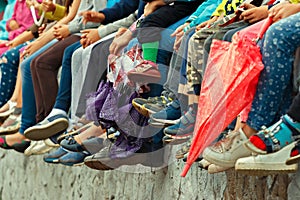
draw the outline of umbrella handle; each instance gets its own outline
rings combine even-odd
[[[268,17],[263,24],[261,28],[258,33],[257,42],[262,39],[265,33],[269,27],[273,22],[273,19],[270,17]]]

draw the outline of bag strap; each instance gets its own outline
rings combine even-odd
[[[42,23],[45,15],[45,11],[43,11],[41,15],[39,20],[37,20],[36,12],[34,6],[32,6],[34,5],[30,6],[31,13],[35,24],[38,26],[41,26]],[[56,0],[53,0],[54,5],[56,2]],[[45,0],[47,1],[49,0]]]

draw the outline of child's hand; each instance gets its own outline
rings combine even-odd
[[[93,22],[100,23],[104,21],[105,17],[106,16],[102,13],[99,13],[95,11],[85,11],[78,14],[81,16],[83,16],[83,24],[86,24],[88,22]]]
[[[245,21],[248,21],[250,23],[254,23],[259,21],[268,17],[268,6],[263,6],[257,7],[253,5],[244,3],[246,4],[244,4],[245,11],[242,12],[240,16],[240,20],[241,19]]]
[[[51,1],[46,1],[44,0],[41,5],[42,10],[45,12],[54,12],[56,8],[56,5]]]
[[[19,28],[19,25],[16,20],[10,20],[8,26],[11,31],[13,31]]]
[[[219,19],[219,17],[217,16],[215,16],[210,19],[200,24],[196,27],[196,31],[198,31],[203,28],[207,26],[209,26],[213,23]]]
[[[87,30],[82,30],[81,33],[83,33],[81,37],[81,41],[80,41],[83,47],[84,48],[85,48],[91,44],[96,42],[101,39],[98,33],[98,29],[85,29]]]
[[[47,25],[46,24],[42,24],[38,29],[39,36],[41,36],[41,35],[45,30]]]
[[[186,23],[182,25],[177,28],[171,35],[171,37],[176,37],[173,48],[176,52],[178,50],[182,40],[184,33],[184,31],[183,31],[185,27],[189,25],[191,23]]]
[[[117,33],[116,37],[114,39],[109,48],[110,53],[119,56],[120,54],[120,53],[125,46],[126,48],[126,46],[132,38],[132,34],[130,30],[126,30],[124,33],[124,29],[119,30],[120,34]]]
[[[300,11],[300,4],[292,4],[288,2],[284,2],[276,5],[269,10],[269,16],[272,17],[274,22],[279,21],[279,20],[290,16]]]
[[[53,33],[55,37],[59,40],[61,40],[65,38],[70,35],[70,32],[68,28],[68,25],[56,25],[53,27],[54,29]]]
[[[164,1],[160,0],[155,0],[150,2],[149,2],[145,5],[144,12],[144,16],[147,16],[152,13],[160,7],[165,5]]]

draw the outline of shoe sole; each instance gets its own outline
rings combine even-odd
[[[299,155],[291,157],[286,160],[286,164],[288,165],[297,164],[299,162],[300,158],[300,153]]]
[[[190,138],[191,137],[181,138],[173,138],[172,136],[172,139],[169,135],[170,138],[166,139],[163,138],[163,143],[170,145],[176,145],[181,144],[187,142]]]
[[[128,73],[127,75],[130,80],[134,82],[141,83],[158,83],[161,79],[161,77],[146,75],[148,76],[141,76],[141,74],[140,73],[134,74],[136,73]]]
[[[71,163],[65,162],[67,163],[59,162],[58,163],[63,165],[72,167],[81,166],[85,163],[84,162],[76,163]]]
[[[174,125],[178,123],[179,123],[180,119],[179,118],[174,120],[160,119],[155,118],[151,117],[151,121],[152,119],[154,123],[155,122],[162,124]]]
[[[283,163],[277,164],[272,163],[271,165],[268,165],[261,163],[261,167],[259,167],[252,165],[248,163],[245,163],[245,165],[239,165],[238,169],[237,167],[236,170],[238,172],[244,174],[256,176],[266,176],[270,175],[279,174],[293,173],[297,172],[298,168],[298,165],[296,164],[283,166]]]
[[[17,128],[13,130],[6,131],[0,132],[0,136],[3,135],[8,135],[13,134],[17,132],[18,132],[20,127],[18,128]]]
[[[60,132],[67,129],[69,124],[67,119],[61,118],[48,123],[45,125],[34,126],[27,129],[24,134],[26,138],[30,139],[31,140],[43,140],[55,135]]]
[[[144,116],[149,117],[149,113],[143,106],[143,105],[137,103],[133,101],[132,100],[132,104],[137,111]]]
[[[147,159],[145,154],[141,153],[137,153],[127,158],[117,159],[104,158],[100,159],[93,158],[86,160],[85,158],[84,164],[93,169],[100,170],[112,170],[117,168],[123,165],[133,165],[140,164],[144,162],[146,162]]]

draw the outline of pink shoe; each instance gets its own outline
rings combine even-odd
[[[160,81],[161,77],[158,67],[156,63],[150,61],[144,60],[141,64],[137,65],[134,69],[130,70],[127,74],[128,77],[131,81],[139,83],[156,83]]]

